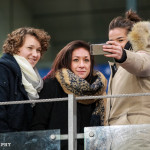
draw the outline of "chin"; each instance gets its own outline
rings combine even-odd
[[[32,64],[30,65],[33,67],[36,65]]]
[[[85,79],[85,77],[83,76],[79,76],[80,78]]]

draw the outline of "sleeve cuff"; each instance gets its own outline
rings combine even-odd
[[[118,63],[122,63],[126,61],[127,57],[126,51],[123,49],[123,51],[121,59],[117,60],[117,59],[114,60]]]

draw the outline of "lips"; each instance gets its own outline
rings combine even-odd
[[[28,59],[30,64],[34,67],[35,63],[36,65],[37,60],[33,59]]]
[[[86,72],[87,71],[76,71],[80,74],[82,74]]]

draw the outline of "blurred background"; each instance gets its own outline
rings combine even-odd
[[[4,41],[6,38],[8,33],[12,32],[14,29],[25,26],[29,26],[43,29],[48,32],[51,36],[50,47],[49,49],[38,64],[37,67],[42,77],[45,76],[50,69],[54,59],[57,53],[69,42],[73,40],[84,40],[90,43],[105,43],[108,39],[108,26],[110,21],[115,17],[120,15],[124,15],[125,11],[129,9],[133,9],[145,20],[149,20],[150,16],[150,0],[4,0],[6,1],[0,0],[0,42],[1,50]],[[108,78],[110,74],[108,63],[109,60],[102,56],[95,56],[95,68],[101,71]],[[3,53],[0,51],[0,55]]]

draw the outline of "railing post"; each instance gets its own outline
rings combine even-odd
[[[77,102],[73,94],[69,94],[68,97],[68,149],[71,150],[77,150]]]

